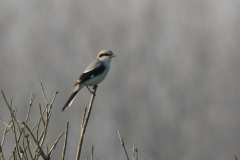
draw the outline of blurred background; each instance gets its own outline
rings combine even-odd
[[[117,131],[121,130],[129,156],[132,157],[132,148],[137,146],[139,153],[139,159],[164,159],[168,155],[168,160],[189,160],[216,159],[220,160],[233,159],[235,155],[240,156],[240,28],[240,2],[236,0],[147,0],[111,0],[93,1],[67,0],[36,1],[2,0],[0,6],[0,86],[9,101],[13,96],[13,106],[18,108],[17,118],[24,120],[27,112],[31,93],[37,93],[31,112],[29,125],[33,126],[39,118],[39,103],[45,106],[39,79],[42,81],[48,101],[51,101],[55,90],[59,91],[54,104],[46,144],[50,147],[61,132],[65,130],[66,122],[70,121],[68,145],[66,153],[66,159],[75,159],[80,133],[80,126],[84,109],[89,103],[91,96],[86,88],[82,89],[75,100],[72,106],[62,113],[62,108],[74,89],[73,85],[89,63],[95,59],[99,51],[106,49],[111,50],[118,56],[111,61],[111,69],[107,77],[99,86],[83,144],[82,160],[91,155],[91,147],[94,143],[94,159],[126,159],[120,143]],[[13,147],[12,133],[8,132],[3,150],[8,158]],[[4,99],[0,95],[0,104],[1,108],[0,117],[6,121],[10,118]],[[55,159],[60,159],[64,140],[61,139],[53,155]],[[0,140],[5,126],[0,122]]]

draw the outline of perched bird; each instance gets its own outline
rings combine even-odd
[[[88,86],[94,86],[102,82],[107,75],[110,69],[110,63],[112,58],[116,56],[112,51],[108,50],[102,50],[98,55],[96,59],[89,65],[81,75],[77,81],[74,85],[75,86],[76,86],[72,94],[64,106],[61,111],[63,112],[65,110],[71,105],[80,89],[84,87],[85,85],[89,90]],[[92,93],[90,90],[89,91]]]

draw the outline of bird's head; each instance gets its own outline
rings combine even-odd
[[[115,53],[114,55],[112,51],[108,50],[103,50],[100,52],[99,53],[97,58],[101,61],[108,62],[110,62],[113,57],[116,57]]]

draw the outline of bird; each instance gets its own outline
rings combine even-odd
[[[75,84],[74,83],[75,88],[73,92],[64,106],[61,111],[63,112],[64,111],[71,105],[76,97],[77,94],[85,85],[92,94],[94,93],[87,87],[90,86],[94,86],[98,84],[104,80],[108,73],[110,69],[110,63],[113,57],[117,57],[116,56],[112,51],[108,50],[104,50],[100,51],[96,59],[91,63],[88,66],[85,70],[80,76]]]

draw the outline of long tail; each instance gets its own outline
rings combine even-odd
[[[76,96],[80,89],[84,87],[84,85],[80,84],[76,86],[73,92],[68,100],[64,106],[61,111],[63,112],[64,111],[70,106],[71,106],[72,103],[76,97]]]

